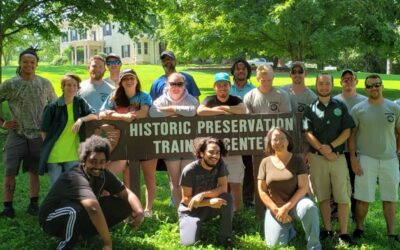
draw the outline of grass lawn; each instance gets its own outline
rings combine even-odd
[[[203,226],[202,235],[202,241],[194,246],[185,248],[179,245],[179,227],[177,223],[177,216],[173,208],[169,206],[170,194],[166,172],[160,171],[157,175],[157,197],[154,207],[154,215],[151,219],[147,219],[139,230],[133,231],[128,227],[121,224],[112,230],[113,245],[115,249],[218,249],[215,246],[218,227],[218,221],[210,221]],[[16,208],[17,216],[15,220],[5,219],[0,219],[0,249],[54,249],[57,243],[57,239],[49,237],[43,233],[38,224],[37,219],[26,214],[25,211],[28,204],[28,194],[27,175],[22,174],[17,177],[17,187],[15,193],[14,207]],[[380,202],[373,202],[366,221],[366,237],[355,247],[338,246],[334,241],[323,242],[323,249],[400,249],[400,244],[389,242],[386,237],[386,228]],[[243,210],[234,216],[234,235],[237,249],[265,249],[265,244],[263,238],[263,220],[256,218],[254,211]],[[65,66],[61,67],[47,66],[39,66],[37,70],[38,74],[51,80],[58,94],[61,95],[60,80],[63,74],[67,72],[74,72],[86,80],[87,74],[85,66]],[[212,85],[214,70],[186,69],[180,66],[179,70],[186,71],[193,75],[202,93],[201,100],[209,94],[213,93]],[[149,91],[151,82],[164,73],[160,65],[136,65],[132,67],[137,71],[145,91]],[[400,97],[400,75],[382,75],[385,91],[385,96],[390,99],[396,99]],[[305,249],[304,235],[300,225],[296,224],[298,236],[287,249]],[[96,237],[90,240],[79,244],[76,249],[101,249],[101,240]],[[287,73],[278,73],[274,81],[274,85],[279,86],[289,83],[290,80]],[[48,175],[41,177],[41,198],[45,197],[49,187]],[[3,67],[3,80],[14,76],[16,67]],[[307,76],[306,84],[313,87],[315,80],[316,71]],[[335,92],[339,91],[339,82],[340,72],[334,72],[335,82]],[[0,147],[3,147],[6,134],[4,130],[0,130]],[[359,73],[360,82],[359,87],[363,87],[363,80],[368,73]],[[2,180],[4,172],[2,160],[0,166],[0,177]],[[258,85],[253,73],[251,80],[253,84]],[[349,222],[349,233],[353,230],[354,224]],[[142,194],[144,194],[144,183],[142,179]],[[400,231],[399,222],[396,226],[398,232]],[[400,221],[399,215],[397,212],[397,222]],[[8,115],[6,107],[4,115]],[[335,222],[335,228],[339,227]]]

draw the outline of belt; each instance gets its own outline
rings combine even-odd
[[[318,155],[322,155],[320,156],[324,155],[318,151],[313,151],[315,152],[309,151],[312,153]],[[344,154],[343,150],[342,152],[337,151],[339,152],[334,152],[335,154],[340,155]]]

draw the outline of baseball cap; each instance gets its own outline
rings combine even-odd
[[[121,80],[122,79],[126,76],[130,75],[132,76],[136,76],[136,74],[134,70],[132,69],[125,69],[125,71],[124,69],[120,75],[119,79]]]
[[[216,73],[214,76],[214,83],[218,82],[219,81],[226,81],[230,83],[230,79],[228,73],[222,72],[218,72],[220,73]]]
[[[353,70],[349,69],[347,69],[343,71],[341,75],[341,78],[347,73],[351,74],[352,76],[357,77]]]
[[[165,56],[167,56],[173,59],[175,59],[175,55],[174,54],[172,51],[163,51],[160,56],[160,60],[161,59]]]
[[[306,69],[306,68],[303,62],[299,61],[296,61],[292,63],[290,69],[291,70],[292,70],[296,67],[301,67],[303,70],[304,72]]]
[[[106,61],[106,62],[111,58],[115,58],[119,60],[120,61],[121,61],[120,57],[114,53],[111,53],[107,55],[105,59]]]

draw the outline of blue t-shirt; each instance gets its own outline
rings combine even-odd
[[[157,79],[153,82],[150,91],[150,95],[153,101],[154,100],[155,100],[162,95],[166,84],[167,79],[166,75],[162,75]],[[178,72],[185,76],[187,85],[186,86],[187,91],[188,89],[189,94],[195,97],[199,97],[201,93],[196,84],[193,78],[190,74],[182,72]]]
[[[148,94],[144,92],[138,92],[133,96],[129,99],[130,101],[129,111],[135,111],[139,110],[142,106],[146,105],[150,107],[152,104],[152,100],[149,94]],[[111,96],[112,97],[114,93],[113,93],[109,95],[104,103],[101,108],[101,111],[108,110],[117,110],[116,104],[115,101],[111,100]]]
[[[240,97],[243,101],[245,94],[246,94],[250,91],[255,88],[251,83],[247,82],[242,89],[236,88],[238,87],[234,84],[231,85],[231,88],[229,94],[231,95]]]

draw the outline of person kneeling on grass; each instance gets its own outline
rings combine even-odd
[[[318,209],[311,199],[305,197],[309,186],[306,168],[301,156],[292,153],[293,146],[293,142],[287,131],[277,127],[270,130],[265,139],[267,157],[263,159],[260,165],[258,176],[258,188],[261,199],[267,208],[265,216],[264,228],[266,243],[268,247],[278,246],[282,247],[287,245],[289,241],[295,237],[296,232],[291,222],[295,219],[300,221],[304,229],[307,242],[307,249],[321,249],[321,245],[319,239],[319,226]]]
[[[186,166],[183,170],[180,182],[182,193],[182,200],[178,209],[180,228],[180,240],[182,245],[191,245],[200,239],[200,226],[203,221],[220,215],[219,244],[229,248],[232,244],[232,230],[233,200],[232,195],[228,192],[227,169],[220,156],[226,156],[227,151],[222,140],[208,137],[204,138],[196,138],[194,141],[194,155],[199,159]]]
[[[144,218],[142,206],[138,197],[127,188],[110,172],[106,169],[110,156],[110,144],[108,140],[95,135],[93,135],[80,145],[79,151],[80,165],[61,175],[52,187],[42,204],[39,211],[39,222],[45,232],[54,236],[61,237],[62,241],[58,244],[57,249],[69,249],[73,247],[79,239],[84,239],[99,234],[103,241],[103,249],[112,249],[112,242],[109,231],[110,227],[120,222],[130,215],[130,222],[133,227],[137,227],[142,223]],[[110,196],[100,197],[103,190],[109,191]]]

